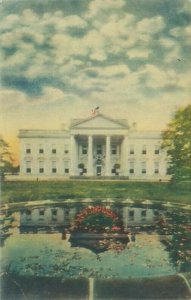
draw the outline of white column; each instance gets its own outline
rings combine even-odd
[[[105,176],[111,176],[111,145],[110,136],[107,136],[106,139],[106,163]]]
[[[93,176],[93,138],[92,136],[88,136],[88,164],[87,175],[89,176]]]
[[[123,176],[128,176],[129,172],[128,167],[129,169],[128,156],[128,136],[126,136],[128,135],[124,136],[122,151],[122,164]]]
[[[128,224],[129,226],[128,221],[128,212],[129,208],[127,207],[123,207],[122,211],[123,215],[123,225],[125,230],[129,229],[128,228]]]
[[[73,135],[71,135],[71,144],[70,159],[70,175],[72,176],[77,175],[77,160],[76,158],[77,154],[76,145],[75,136]]]

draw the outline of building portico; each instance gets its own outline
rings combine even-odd
[[[73,170],[72,176],[79,176],[79,168],[81,175],[94,176],[112,176],[123,162],[122,159],[125,154],[121,155],[123,151],[123,144],[125,140],[124,136],[116,135],[100,135],[93,134],[89,135],[71,135],[71,153],[73,153],[71,160],[71,170]],[[118,168],[115,168],[115,165],[118,166]]]

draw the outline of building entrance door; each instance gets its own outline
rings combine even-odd
[[[101,166],[97,166],[97,176],[101,176],[101,172],[102,170]]]

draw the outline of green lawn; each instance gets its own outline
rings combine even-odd
[[[58,182],[50,181],[28,182],[9,182],[7,181],[2,183],[2,203],[27,201],[38,200],[47,200],[45,199],[59,200],[71,198],[102,198],[123,199],[130,198],[134,200],[138,200],[147,199],[165,201],[186,204],[191,204],[191,184],[184,185],[184,184],[174,185],[164,182],[139,182],[117,181],[78,181],[71,180],[67,181],[56,181]]]

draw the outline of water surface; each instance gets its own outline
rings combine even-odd
[[[29,276],[67,279],[74,278],[125,279],[131,278],[161,276],[166,275],[172,275],[182,272],[191,271],[191,216],[189,211],[170,207],[166,208],[149,204],[138,205],[121,203],[114,204],[114,203],[93,202],[87,199],[84,203],[77,203],[73,201],[63,204],[24,207],[17,210],[6,211],[1,217],[2,228],[6,234],[1,236],[1,261],[2,271],[8,274],[16,274],[19,276]],[[123,227],[126,238],[120,239],[114,236],[105,240],[101,234],[98,238],[93,238],[87,234],[83,239],[73,239],[73,228],[77,214],[87,206],[95,206],[97,205],[106,207],[116,213]]]

